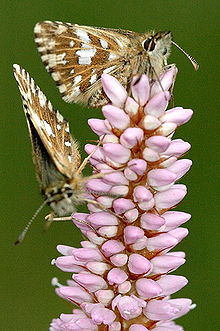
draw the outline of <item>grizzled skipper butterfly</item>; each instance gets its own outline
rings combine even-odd
[[[86,164],[91,154],[81,163],[80,153],[79,155],[78,145],[69,132],[69,125],[59,112],[54,110],[51,103],[47,100],[45,96],[28,73],[18,65],[14,64],[14,75],[17,81],[23,102],[23,106],[26,118],[32,145],[33,159],[35,165],[37,178],[41,189],[42,194],[45,198],[44,202],[36,212],[19,237],[16,244],[21,242],[37,213],[42,209],[45,204],[49,205],[53,212],[49,216],[49,220],[52,220],[54,215],[61,217],[67,215],[69,215],[75,211],[75,205],[87,201],[82,197],[83,189],[83,185],[88,178],[82,176],[82,171]]]
[[[126,30],[106,28],[99,28],[67,23],[46,21],[36,24],[34,29],[36,42],[43,62],[58,86],[64,100],[68,102],[84,103],[91,107],[98,107],[108,103],[108,99],[101,87],[101,74],[108,73],[117,78],[124,87],[128,90],[132,77],[136,75],[146,74],[156,81],[167,65],[167,60],[170,53],[171,44],[173,44],[181,50],[190,60],[197,71],[198,65],[194,59],[172,40],[170,32],[148,32],[143,34]]]

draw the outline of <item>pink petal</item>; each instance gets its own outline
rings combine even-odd
[[[160,285],[155,282],[154,280],[145,278],[141,278],[136,281],[136,289],[139,296],[145,300],[153,297],[158,296],[162,293],[162,289]]]
[[[142,238],[144,235],[144,231],[138,227],[136,226],[126,226],[124,230],[124,239],[126,244],[131,245],[129,244],[134,244],[137,240]]]
[[[128,264],[128,268],[131,273],[138,274],[138,275],[148,273],[151,269],[151,262],[143,256],[139,254],[131,254],[129,257]]]
[[[104,144],[103,149],[104,151],[106,156],[111,159],[115,162],[120,163],[127,163],[129,159],[131,154],[130,150],[124,147],[120,144],[106,143],[108,144]]]
[[[125,147],[130,149],[139,144],[140,144],[143,139],[144,133],[142,129],[138,128],[127,128],[120,137],[120,143]]]
[[[174,123],[178,126],[179,126],[189,121],[193,114],[193,111],[190,109],[184,109],[181,107],[177,107],[166,111],[164,115],[160,117],[160,120],[163,122],[170,122]]]
[[[126,272],[118,268],[113,268],[108,272],[107,277],[107,279],[109,284],[112,285],[116,284],[117,285],[121,284],[128,279],[128,274],[127,276]]]
[[[115,254],[120,253],[124,250],[124,245],[120,242],[116,240],[109,240],[103,244],[101,249],[103,253],[106,257],[109,257]]]
[[[130,117],[121,109],[117,107],[111,105],[107,105],[103,107],[102,106],[102,110],[103,114],[107,120],[108,120],[112,127],[121,130],[125,130],[130,124]]]
[[[108,74],[102,74],[101,78],[102,82],[102,86],[104,91],[110,100],[111,100],[112,104],[118,107],[123,107],[126,101],[127,97],[127,93],[124,87],[119,83],[117,79],[112,76]]]
[[[150,99],[148,103],[146,105],[144,109],[145,114],[147,114],[151,115],[155,117],[159,117],[163,114],[167,107],[168,103],[170,99],[170,94],[168,91],[162,92],[164,91],[161,91]]]
[[[139,105],[144,106],[146,103],[149,97],[150,89],[149,80],[147,76],[145,75],[141,75],[141,76],[133,78],[131,86],[132,94],[134,98]]]

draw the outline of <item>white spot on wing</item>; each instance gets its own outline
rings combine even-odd
[[[66,26],[60,25],[59,25],[55,31],[55,34],[60,34],[64,32],[66,32],[67,28]]]
[[[71,163],[72,162],[72,158],[69,154],[67,157],[69,162]]]
[[[73,40],[72,39],[69,43],[69,46],[72,48],[74,45],[75,44]]]
[[[102,48],[107,49],[108,47],[108,42],[106,40],[102,39],[99,40],[102,47]]]
[[[44,94],[40,91],[39,90],[38,96],[39,102],[41,107],[45,107],[46,103],[46,99],[47,100]]]
[[[58,131],[62,130],[61,129],[61,125],[60,124],[56,124],[58,125],[56,126]]]
[[[115,38],[116,43],[120,46],[119,47],[123,48],[124,46],[124,45],[119,39]]]
[[[103,70],[103,73],[109,73],[110,72],[116,68],[116,66],[112,66]]]
[[[94,84],[96,82],[97,78],[97,74],[93,74],[90,79],[90,81],[89,79],[90,84]]]
[[[61,76],[59,72],[52,72],[51,74],[52,78],[56,81],[59,81],[61,78]]]
[[[43,125],[46,131],[49,136],[55,137],[55,135],[53,131],[52,130],[51,126],[44,120],[43,121]]]
[[[75,77],[73,81],[74,85],[78,84],[82,79],[82,75],[79,75],[75,76]]]
[[[90,64],[91,64],[92,60],[91,58],[95,55],[96,51],[96,49],[92,48],[94,49],[82,49],[77,51],[76,54],[79,56],[78,63],[83,65]]]
[[[73,74],[75,72],[74,69],[71,69],[70,72],[70,74]]]
[[[77,38],[78,36],[80,40],[81,39],[83,42],[90,43],[91,41],[87,32],[79,29],[77,29],[76,32]]]
[[[81,48],[91,49],[93,47],[90,45],[85,43],[81,43]]]
[[[63,122],[63,120],[64,120],[62,115],[57,111],[56,114],[57,119],[59,122]]]
[[[64,142],[65,146],[70,147],[72,145],[70,141],[66,141]]]
[[[111,52],[109,55],[108,60],[112,61],[113,60],[118,58],[118,55],[114,53]]]
[[[62,93],[63,93],[67,91],[67,89],[66,85],[62,84],[58,87],[61,94]]]
[[[38,22],[35,26],[34,31],[36,33],[41,33],[42,29],[40,24]]]

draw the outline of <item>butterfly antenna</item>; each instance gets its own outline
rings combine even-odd
[[[24,239],[26,235],[26,234],[28,231],[34,220],[39,213],[47,203],[48,202],[48,200],[49,199],[45,200],[35,212],[31,219],[29,220],[24,229],[20,234],[17,239],[14,243],[14,245],[17,245],[21,243]]]
[[[193,66],[196,72],[199,68],[199,65],[197,61],[190,55],[181,47],[178,44],[172,40],[173,41],[171,41],[173,45],[174,45],[188,58]]]

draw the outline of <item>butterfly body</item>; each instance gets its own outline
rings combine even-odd
[[[64,100],[68,102],[85,103],[92,107],[97,107],[108,103],[108,99],[101,87],[101,74],[108,73],[116,77],[123,86],[128,89],[133,76],[137,75],[146,74],[153,79],[157,79],[167,64],[167,59],[170,53],[171,41],[171,36],[170,32],[148,32],[142,34],[126,30],[90,27],[67,23],[46,21],[37,24],[35,27],[35,38],[42,60],[58,86]]]
[[[32,146],[33,161],[35,165],[37,178],[41,189],[42,194],[55,215],[60,216],[69,215],[75,211],[75,206],[83,201],[82,195],[83,191],[83,177],[79,169],[81,161],[77,142],[74,140],[69,131],[69,125],[59,112],[54,110],[50,102],[46,98],[34,81],[27,72],[18,65],[14,65],[14,74],[19,87],[23,101],[23,105],[29,130]]]

